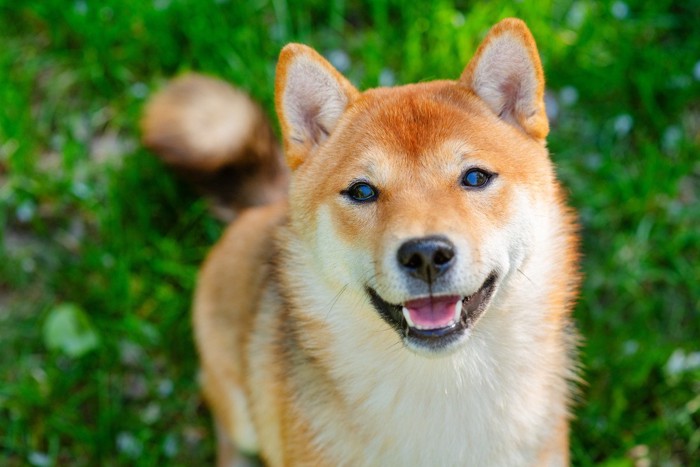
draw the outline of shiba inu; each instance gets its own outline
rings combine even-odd
[[[179,79],[150,102],[143,119],[144,140],[170,163],[231,195],[219,196],[236,217],[201,269],[194,304],[194,327],[201,360],[203,392],[217,423],[220,466],[236,460],[238,452],[255,453],[268,465],[451,465],[568,465],[569,400],[575,371],[575,338],[570,317],[579,282],[575,214],[567,206],[544,142],[549,130],[544,103],[544,77],[534,39],[522,20],[506,19],[492,28],[459,79],[359,91],[314,50],[300,44],[288,44],[281,52],[274,89],[288,173],[278,162],[281,154],[258,107],[241,93],[209,78],[192,76]]]

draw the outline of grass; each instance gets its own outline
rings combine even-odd
[[[197,391],[197,365],[191,337],[189,306],[197,267],[223,227],[209,217],[203,204],[139,146],[137,124],[145,98],[174,74],[191,69],[222,76],[247,90],[271,111],[274,65],[280,47],[292,39],[314,45],[362,88],[458,76],[488,27],[503,16],[525,18],[538,41],[548,79],[549,109],[554,112],[550,149],[582,222],[585,282],[575,314],[586,343],[582,353],[586,379],[571,436],[574,464],[621,466],[648,459],[655,465],[697,465],[700,454],[700,163],[700,33],[695,26],[700,2],[551,0],[537,3],[447,1],[421,2],[336,0],[206,1],[183,0],[119,1],[0,0],[0,343],[0,463],[4,465],[199,465],[213,458],[213,440],[208,417]]]

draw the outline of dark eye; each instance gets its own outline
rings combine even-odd
[[[355,201],[362,202],[367,202],[374,201],[377,197],[377,190],[373,186],[368,183],[364,182],[356,182],[349,187],[344,193],[345,194]]]
[[[493,174],[492,174],[481,169],[475,169],[475,168],[467,171],[464,175],[461,182],[464,187],[473,188],[479,188],[483,187],[488,184],[491,179]]]

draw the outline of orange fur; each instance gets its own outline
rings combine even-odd
[[[282,50],[278,61],[275,91],[275,103],[278,110],[279,119],[283,134],[290,135],[292,131],[290,123],[285,117],[284,88],[287,83],[287,73],[293,60],[298,60],[302,57],[323,68],[338,84],[341,90],[347,97],[350,102],[357,97],[358,93],[348,80],[329,64],[314,50],[298,44],[289,44]],[[287,163],[291,169],[296,169],[303,161],[304,155],[311,150],[311,141],[306,141],[301,144],[295,143],[292,138],[285,138],[284,146]]]
[[[543,140],[549,132],[549,126],[544,105],[545,81],[540,59],[533,36],[523,21],[513,18],[506,18],[493,27],[488,36],[479,47],[474,57],[462,75],[460,80],[471,85],[476,70],[476,66],[480,61],[485,50],[492,45],[494,39],[507,35],[512,35],[518,38],[526,48],[529,60],[533,65],[533,69],[537,83],[535,99],[537,104],[532,114],[515,114],[516,121],[534,138]]]
[[[219,464],[231,462],[234,443],[243,451],[256,451],[268,465],[367,465],[371,464],[567,465],[570,382],[575,376],[570,315],[579,282],[575,215],[567,207],[544,143],[548,128],[543,100],[544,78],[533,38],[522,21],[508,18],[493,28],[458,81],[440,81],[359,92],[314,50],[294,43],[283,48],[277,70],[276,99],[287,162],[293,173],[288,200],[246,211],[230,226],[201,269],[194,306],[194,325],[202,366],[203,389],[219,429]],[[396,253],[416,239],[447,238],[455,253],[445,276],[415,279]],[[428,320],[415,299],[459,297],[450,327],[430,330],[455,338],[425,338],[408,318]],[[474,167],[496,175],[479,190],[462,186],[463,175]],[[370,201],[352,201],[349,188],[359,181],[372,184],[378,196]],[[390,313],[403,307],[404,321]]]

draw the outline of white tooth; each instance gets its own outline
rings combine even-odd
[[[416,327],[415,323],[411,320],[409,310],[405,307],[402,308],[403,315],[409,326],[414,328]]]
[[[462,302],[461,298],[457,303],[456,303],[454,316],[453,321],[455,322],[459,322],[461,318]]]

